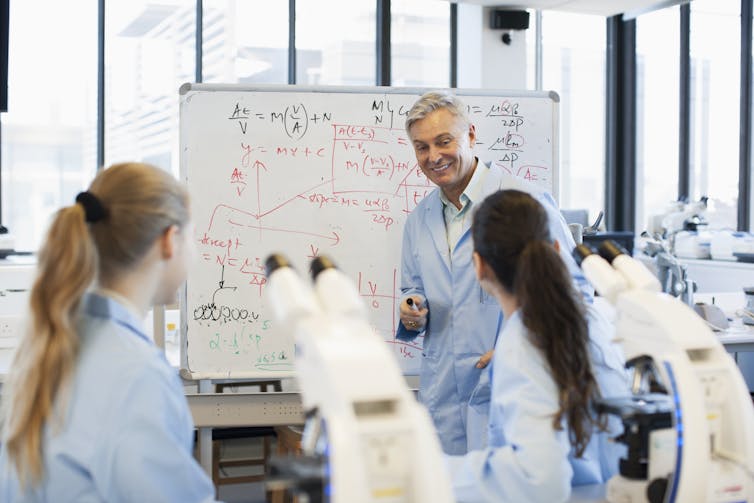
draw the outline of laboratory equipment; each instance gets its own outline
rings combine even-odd
[[[680,298],[682,302],[690,306],[694,305],[693,295],[697,288],[696,283],[688,277],[687,268],[679,259],[668,250],[662,241],[658,236],[652,237],[645,231],[641,234],[644,239],[644,245],[643,252],[648,256],[653,258],[657,269],[657,273],[663,292]]]
[[[275,482],[315,501],[329,501],[334,503],[373,502],[387,503],[452,502],[452,493],[438,438],[426,409],[420,405],[408,387],[395,358],[383,340],[368,323],[365,306],[354,284],[325,257],[317,257],[310,263],[314,287],[305,284],[283,256],[273,255],[266,259],[267,279],[266,293],[276,321],[293,334],[296,346],[296,373],[306,419],[301,444],[303,456],[271,459]]]
[[[652,284],[643,273],[641,278],[626,277],[628,269],[617,266],[616,261],[621,255],[616,247],[600,249],[600,257],[584,245],[575,247],[574,255],[579,263],[603,260],[611,264],[611,270],[589,267],[583,271],[599,293],[607,289],[616,308],[616,342],[621,344],[634,377],[631,394],[624,397],[606,397],[597,405],[602,410],[622,417],[625,431],[617,440],[628,445],[628,456],[621,460],[618,475],[609,480],[606,488],[609,502],[633,503],[638,502],[707,502],[722,503],[754,501],[754,408],[747,388],[736,364],[708,326],[689,306],[672,296],[659,291],[659,283]],[[612,275],[622,276],[626,288],[616,294],[615,285],[621,282]],[[620,262],[634,259],[623,254]]]
[[[708,224],[704,215],[707,209],[708,197],[704,196],[697,201],[689,203],[682,200],[676,201],[670,204],[662,213],[650,216],[647,231],[651,234],[660,234],[669,239],[676,233],[682,231],[696,231]]]
[[[711,255],[711,234],[704,230],[708,225],[705,215],[707,208],[708,198],[704,196],[698,201],[688,203],[683,200],[672,202],[662,213],[649,217],[646,235],[654,236],[657,240],[667,242],[667,250],[672,256],[699,259],[709,259]]]
[[[747,325],[754,325],[754,287],[744,287],[743,290],[745,295],[746,303],[743,309],[742,318],[743,323]]]
[[[754,261],[754,233],[721,229],[710,232],[710,258],[714,260],[726,260],[733,261],[750,262]]]

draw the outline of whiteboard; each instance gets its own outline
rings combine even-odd
[[[326,254],[354,281],[368,308],[372,328],[390,345],[405,374],[419,374],[422,339],[409,343],[394,340],[400,296],[400,256],[403,227],[407,216],[434,187],[420,170],[403,125],[412,103],[428,89],[380,87],[365,88],[184,84],[180,90],[180,173],[189,188],[198,254],[181,297],[182,344],[181,357],[182,376],[194,379],[227,378],[272,378],[293,376],[294,343],[291,335],[278,330],[266,303],[264,260],[273,252],[285,254],[307,281],[310,258]],[[477,134],[475,153],[479,158],[545,187],[557,198],[558,132],[558,95],[552,92],[521,92],[474,90],[453,90],[465,103]]]

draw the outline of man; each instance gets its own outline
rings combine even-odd
[[[483,291],[476,279],[472,262],[471,211],[488,195],[500,189],[518,189],[532,194],[547,209],[552,237],[562,243],[561,253],[580,289],[591,299],[590,286],[570,256],[575,243],[551,196],[529,183],[506,174],[499,168],[480,163],[473,153],[476,137],[475,128],[466,115],[465,106],[454,96],[440,92],[429,92],[420,98],[408,112],[406,129],[422,171],[438,188],[425,197],[408,217],[403,235],[400,320],[396,338],[410,341],[423,332],[425,337],[420,377],[420,399],[429,410],[436,427],[444,451],[449,454],[464,454],[470,449],[483,447],[486,442],[490,383],[488,372],[482,372],[491,358],[496,336],[502,323],[502,315],[495,299]]]

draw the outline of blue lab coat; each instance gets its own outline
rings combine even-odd
[[[0,501],[11,502],[208,502],[214,501],[215,487],[193,457],[193,424],[177,371],[167,363],[164,355],[144,333],[142,322],[117,301],[99,294],[88,294],[84,299],[79,327],[80,351],[61,425],[49,421],[44,437],[44,457],[45,477],[41,485],[30,491],[21,491],[5,449],[0,450]]]
[[[489,448],[470,452],[463,456],[448,456],[447,463],[452,479],[454,494],[458,502],[493,502],[497,503],[540,502],[554,503],[564,501],[570,496],[571,486],[604,483],[618,471],[618,459],[626,454],[624,446],[608,439],[621,433],[622,427],[618,417],[609,417],[608,430],[594,434],[581,458],[576,458],[569,442],[565,419],[561,432],[553,428],[552,419],[558,408],[558,391],[542,353],[528,341],[528,332],[517,311],[507,320],[497,341],[491,369],[492,381],[492,399],[489,422]],[[610,342],[611,324],[590,307],[590,354],[594,373],[603,396],[626,396],[630,390],[627,375],[623,367],[623,355],[618,347]]]
[[[438,188],[421,201],[408,217],[404,230],[402,250],[401,290],[404,297],[416,294],[424,296],[429,310],[428,322],[425,328],[420,376],[419,398],[428,409],[435,425],[444,451],[449,454],[465,454],[470,447],[483,446],[486,442],[487,407],[490,395],[490,382],[476,366],[478,359],[493,347],[502,322],[502,314],[496,299],[484,292],[477,280],[472,261],[473,242],[470,232],[471,219],[466,219],[462,235],[449,256],[443,210]],[[544,206],[548,214],[551,237],[561,243],[561,254],[581,291],[590,302],[593,290],[570,255],[575,243],[567,225],[550,194],[524,180],[505,174],[500,168],[477,162],[477,169],[489,169],[483,181],[482,198],[501,189],[515,189],[530,193]],[[400,322],[395,338],[407,341],[413,340],[420,332],[407,330]],[[485,405],[473,411],[472,431],[467,431],[469,409],[468,404],[472,394],[478,402]]]

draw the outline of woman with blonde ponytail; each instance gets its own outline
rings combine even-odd
[[[38,273],[30,294],[29,327],[16,352],[2,395],[2,434],[0,450],[0,501],[72,502],[77,501],[189,502],[214,501],[214,486],[192,456],[193,425],[178,376],[144,332],[143,319],[152,305],[174,302],[177,289],[185,279],[193,251],[187,190],[170,175],[156,167],[138,163],[117,164],[99,173],[87,191],[79,194],[74,204],[57,211],[38,257]]]
[[[504,323],[497,338],[490,372],[492,385],[487,448],[447,458],[458,502],[485,501],[500,503],[536,502],[551,503],[568,500],[572,486],[602,483],[617,472],[619,458],[624,452],[620,445],[608,440],[621,432],[620,422],[615,418],[599,417],[592,412],[592,401],[599,396],[627,395],[628,384],[620,350],[609,341],[610,330],[606,326],[594,327],[605,321],[591,308],[585,307],[558,252],[558,243],[550,238],[547,212],[531,195],[515,190],[503,190],[490,195],[475,212],[472,225],[473,259],[477,277],[485,291],[496,298],[504,314]]]

